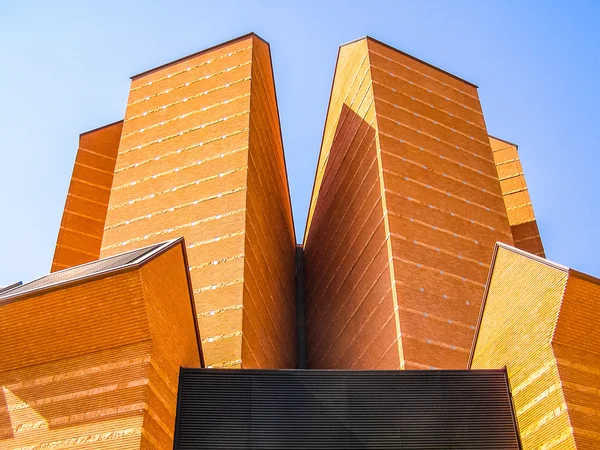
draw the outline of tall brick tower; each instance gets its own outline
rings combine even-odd
[[[307,315],[307,350],[309,367],[321,368],[388,369],[466,368],[495,241],[514,243],[476,86],[368,37],[340,47],[305,235],[305,252]]]
[[[269,47],[267,43],[255,35],[250,34],[133,77],[124,122],[107,130],[116,141],[104,142],[104,151],[113,157],[114,176],[106,174],[101,182],[87,176],[85,185],[95,184],[107,198],[102,204],[94,204],[98,218],[93,224],[94,249],[81,248],[89,260],[106,257],[180,236],[185,238],[206,365],[214,367],[294,368],[296,363],[295,322],[295,238]],[[61,227],[58,245],[71,237],[69,228]],[[57,251],[54,264],[66,268],[64,253]],[[75,166],[86,153],[84,135]],[[64,215],[72,214],[69,201]],[[81,225],[78,236],[85,231]]]

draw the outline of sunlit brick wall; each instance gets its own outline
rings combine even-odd
[[[207,365],[217,367],[253,367],[290,368],[296,364],[290,334],[295,319],[290,313],[275,315],[275,310],[288,311],[294,287],[293,271],[294,251],[290,204],[272,78],[267,44],[252,34],[140,75],[133,78],[116,166],[101,254],[106,256],[183,235],[186,241],[199,323]],[[245,323],[253,351],[257,345],[267,348],[269,339],[285,335],[284,347],[278,344],[267,357],[248,354],[248,362],[242,360],[242,344]],[[259,313],[264,322],[257,338],[242,317],[257,317]],[[256,162],[266,156],[274,163],[266,167]],[[270,202],[257,207],[256,198]],[[272,292],[279,283],[282,295]],[[258,232],[259,220],[266,221]],[[275,228],[279,234],[264,231]]]
[[[52,272],[95,260],[99,257],[104,227],[123,122],[118,122],[80,135],[79,145],[59,232],[51,270]]]
[[[516,247],[545,258],[544,250],[538,228],[518,152],[517,146],[502,140],[490,136],[489,139],[497,169],[514,241]]]

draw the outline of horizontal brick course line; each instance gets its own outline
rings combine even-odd
[[[493,180],[497,180],[499,178],[487,174],[477,169],[471,167],[453,159],[444,156],[438,153],[436,153],[423,147],[418,146],[410,142],[380,130],[379,134],[401,143],[412,147],[418,150],[423,151],[446,161],[453,163],[458,166],[472,171],[478,173],[478,174]],[[395,154],[382,149],[382,153],[386,153],[395,157],[401,158],[401,156]],[[380,116],[390,120],[392,120],[384,116]],[[398,122],[392,121],[396,124]]]
[[[198,317],[213,316],[213,315],[222,313],[230,311],[242,309],[243,308],[243,304],[237,304],[235,305],[227,306],[223,308],[215,310],[211,310],[203,312],[197,314]]]
[[[476,206],[489,212],[492,212],[498,215],[506,217],[505,211],[497,211],[483,205],[477,203],[456,195],[448,191],[445,191],[435,187],[419,181],[415,179],[400,175],[390,171],[391,170],[384,169],[384,171],[392,175],[405,180],[434,191],[447,196],[461,201],[469,205]],[[482,192],[487,193],[485,190],[481,190]]]
[[[181,209],[190,206],[195,205],[202,202],[211,200],[236,193],[245,190],[247,186],[243,186],[231,190],[216,194],[208,196],[192,201],[177,205],[172,207],[157,211],[141,216],[113,224],[104,228],[105,231],[113,229],[136,222],[143,220],[149,219],[157,215],[166,213]]]
[[[405,362],[405,366],[409,364],[415,366],[419,367],[425,370],[438,370],[439,368],[433,366],[429,366],[424,364],[406,360]]]
[[[562,403],[559,407],[553,410],[542,417],[536,422],[524,429],[521,429],[521,437],[524,438],[535,432],[543,426],[552,420],[558,417],[562,414],[567,413],[568,409],[566,404]]]
[[[116,161],[116,157],[117,156],[113,157],[97,152],[93,151],[84,147],[79,147],[78,151],[82,151],[88,153],[107,159],[111,161]]]
[[[414,112],[409,109],[396,104],[381,97],[376,97],[376,99],[382,102],[392,106],[398,109],[403,110],[417,117],[420,117],[434,124],[442,127],[453,132],[461,135],[469,139],[480,143],[485,146],[489,146],[489,141],[487,142],[481,140],[463,132],[455,129],[440,122],[432,119],[424,115]],[[494,162],[494,160],[486,158],[476,153],[468,152],[474,156],[488,162]],[[378,84],[395,92],[398,92],[394,89],[379,83]],[[466,152],[468,151],[457,145],[453,145],[458,149]],[[473,125],[471,122],[465,120],[466,123]],[[422,133],[428,135],[427,133],[421,132]],[[481,128],[483,131],[483,127],[478,127]],[[440,142],[446,142],[445,140]],[[429,135],[433,137],[435,136]]]
[[[426,136],[450,147],[455,150],[458,150],[480,159],[485,162],[489,163],[491,165],[495,165],[494,159],[488,159],[476,153],[473,153],[466,150],[455,144],[453,144],[436,136],[408,125],[408,124],[395,120],[389,117],[382,114],[378,114],[378,118],[386,119],[398,125],[412,130],[424,136]],[[450,160],[450,159],[441,155],[437,154],[440,158]],[[403,142],[407,142],[402,139],[396,138],[394,139],[399,140]],[[429,152],[433,154],[430,150]],[[383,133],[384,135],[387,133]],[[418,147],[419,149],[422,147]]]
[[[166,234],[203,223],[227,217],[244,212],[246,208],[242,208],[237,210],[205,218],[170,228],[150,233],[142,237],[138,237],[124,241],[101,248],[101,251],[103,251],[114,248],[145,240],[151,237],[157,236],[162,234]]]
[[[392,237],[404,240],[408,242],[411,241],[415,245],[421,246],[428,249],[433,250],[445,255],[457,258],[457,259],[478,264],[484,267],[489,267],[489,264],[476,260],[472,258],[466,257],[459,254],[455,254],[450,252],[426,243],[416,240],[412,240],[407,237],[397,233],[392,233],[389,235]],[[433,228],[432,226],[423,222],[417,220],[413,220],[413,222],[425,226],[429,228]],[[462,235],[456,234],[456,238],[460,238],[474,242],[474,240]],[[435,230],[438,231],[449,234],[455,234],[439,228],[435,227]],[[398,214],[394,214],[395,216],[403,219],[408,220],[405,216],[401,216]]]
[[[55,260],[52,264],[55,266],[57,266],[61,267],[66,268],[72,267],[72,265],[68,264],[64,264],[59,262]]]
[[[212,342],[239,336],[243,336],[241,331],[236,331],[238,332],[233,332],[225,334],[210,337],[203,339],[202,338],[202,343],[210,343]]]
[[[511,149],[514,147],[510,145],[505,145],[504,147],[500,147],[493,150],[493,153],[496,153],[502,151],[502,150]],[[498,140],[495,141],[498,142]]]
[[[187,246],[188,249],[194,248],[200,246],[212,243],[231,238],[243,235],[246,233],[243,229],[242,231],[238,231],[230,234],[219,236],[209,239],[201,240],[203,241],[198,241]]]
[[[112,188],[112,191],[116,191],[125,188],[147,181],[151,179],[155,179],[189,168],[199,166],[205,163],[239,153],[248,149],[249,147],[245,146],[240,148],[208,157],[183,166],[176,167],[168,170],[144,177],[140,179],[117,186]],[[147,161],[154,161],[172,155],[170,154],[162,156],[157,156]],[[194,148],[200,145],[195,144]],[[188,151],[188,148],[184,149]],[[181,153],[176,151],[175,153]]]
[[[111,189],[112,188],[101,185],[89,182],[89,181],[75,177],[72,177],[72,180],[94,187],[101,189],[101,190],[110,191]]]
[[[225,368],[237,365],[241,365],[242,362],[241,359],[236,359],[238,360],[233,360],[221,363],[217,363],[212,365],[206,366],[209,368]]]
[[[114,170],[116,174],[117,173],[149,163],[153,161],[186,151],[190,150],[221,140],[243,133],[249,130],[247,127],[242,129],[211,139],[174,150],[162,155],[158,155],[152,158],[147,159],[142,161],[131,164],[122,168]]]
[[[445,271],[435,267],[415,262],[415,261],[394,256],[394,260],[402,262],[408,264],[430,271],[438,273],[442,275],[457,279],[480,287],[485,287],[485,283],[483,283]]]
[[[473,184],[449,175],[445,173],[437,171],[433,168],[430,168],[424,165],[412,160],[405,157],[396,155],[389,152],[384,152],[390,155],[401,158],[403,162],[406,162],[419,167],[425,170],[431,171],[431,172],[466,186],[476,189],[480,191],[488,194],[497,198],[503,198],[503,195],[499,195],[489,191],[485,190],[485,189]],[[401,176],[393,172],[388,169],[383,170],[397,176]]]
[[[247,169],[247,166],[244,166],[230,170],[214,175],[200,179],[176,186],[165,190],[150,194],[115,205],[109,207],[109,210],[117,209],[122,207],[158,197],[178,190],[193,186],[198,184],[227,176]]]
[[[457,101],[444,96],[437,92],[431,90],[417,83],[411,81],[394,73],[388,71],[382,68],[372,64],[370,68],[378,70],[387,74],[391,76],[402,80],[413,86],[415,86],[424,90],[431,94],[435,95],[447,101],[455,104],[480,116],[484,116],[482,112],[476,109],[470,107]]]
[[[524,172],[516,172],[518,173],[511,174],[501,178],[499,178],[499,181],[503,181],[521,176],[525,175],[522,173]]]
[[[520,243],[531,240],[538,239],[540,238],[540,235],[538,234],[535,235],[526,237],[519,240],[515,240],[515,244],[518,243]]]
[[[539,404],[539,402],[543,400],[557,390],[557,385],[560,386],[560,383],[555,383],[547,387],[544,391],[543,391],[520,408],[514,411],[516,412],[518,418],[524,413]]]
[[[427,339],[423,340],[415,337],[415,336],[402,332],[402,337],[414,340],[419,342],[444,348],[465,353],[470,353],[470,349],[464,348],[465,347],[456,346],[439,341]]]
[[[529,190],[528,189],[528,187],[523,187],[509,191],[507,191],[503,192],[503,195],[507,195],[521,192]]]
[[[450,117],[460,120],[481,130],[487,133],[486,128],[481,126],[462,117],[453,114],[449,112],[442,108],[435,106],[415,97],[407,95],[402,91],[392,87],[386,85],[378,81],[373,80],[373,83],[390,90],[405,97],[409,98],[426,106],[433,108],[446,114]],[[429,94],[434,92],[428,90]],[[421,86],[415,85],[424,89],[426,89]],[[441,96],[437,92],[436,95]]]
[[[188,67],[184,70],[174,71],[176,72],[171,72],[164,76],[150,81],[130,89],[133,92],[158,82],[163,81],[170,78],[197,68],[210,64],[214,62],[231,56],[252,48],[252,46],[248,46],[220,56],[214,58]]]
[[[421,316],[435,320],[439,322],[445,323],[458,326],[467,329],[473,329],[470,325],[457,321],[423,311],[417,310],[416,309],[399,306],[398,309],[404,311]]]
[[[40,398],[4,408],[0,408],[0,412],[12,412],[29,408],[34,408],[62,401],[79,399],[92,396],[134,387],[143,386],[148,384],[148,379],[146,378],[139,379],[123,383],[116,383],[93,388],[50,397]]]
[[[83,250],[73,247],[61,244],[56,244],[57,249],[61,248],[76,252],[82,254],[93,257],[94,259],[98,259],[98,255],[93,253],[87,252]]]
[[[114,173],[114,171],[107,171],[96,167],[81,163],[76,160],[74,164],[77,166],[83,167],[89,169],[102,173],[107,174],[112,176]]]
[[[206,262],[193,266],[189,266],[189,271],[190,271],[210,266],[212,265],[212,266],[236,260],[242,259],[244,258],[244,254],[240,254],[230,257],[226,257],[219,260],[215,260]]]
[[[150,356],[144,356],[110,363],[74,371],[64,372],[59,374],[41,377],[32,380],[20,381],[16,383],[4,385],[4,387],[12,391],[17,390],[45,385],[52,383],[71,379],[101,372],[130,367],[136,365],[150,362]]]
[[[68,214],[76,216],[81,217],[97,222],[103,223],[105,222],[104,219],[100,219],[86,215],[66,209],[63,211]]]
[[[527,207],[532,206],[532,204],[531,202],[527,202],[525,203],[513,206],[507,208],[507,211],[513,210],[520,209]]]
[[[192,84],[198,83],[214,77],[231,71],[247,65],[251,64],[251,61],[247,61],[245,62],[222,70],[196,79],[186,83],[183,83],[174,87],[165,89],[164,91],[160,91],[156,93],[142,98],[133,102],[126,104],[127,108],[134,105],[138,104],[168,93],[174,90],[181,89],[179,88],[187,87]]]
[[[83,201],[99,205],[105,207],[109,206],[107,201],[102,202],[90,199],[90,198],[77,195],[70,192],[66,195],[69,197],[69,196]]]
[[[243,283],[244,279],[243,278],[240,278],[233,280],[214,285],[204,286],[193,290],[194,294],[200,293],[225,287],[237,284]]]
[[[185,129],[177,133],[165,136],[127,149],[119,150],[119,155],[126,154],[131,152],[137,150],[181,136],[184,134],[191,132],[224,122],[230,119],[244,115],[249,114],[249,109],[243,111],[208,122]]]
[[[520,158],[516,157],[518,158],[515,158],[495,163],[497,167],[498,166],[504,165],[515,162],[519,162],[520,160]]]
[[[91,434],[87,435],[52,441],[43,443],[44,448],[66,448],[78,445],[82,445],[89,442],[94,443],[102,442],[119,439],[128,436],[142,435],[142,426],[139,427],[132,427],[108,432]],[[14,448],[12,450],[35,450],[41,446],[30,446]],[[69,420],[69,417],[56,419],[62,421],[57,423],[57,427],[61,424],[63,419]]]
[[[477,221],[462,216],[438,207],[434,205],[425,203],[418,200],[412,197],[406,197],[392,190],[386,189],[386,191],[401,198],[411,201],[441,212],[471,223],[478,225],[493,231],[497,231],[506,236],[510,236],[512,234],[507,233],[497,230],[493,227],[489,226]],[[453,234],[457,234],[447,230],[443,230]],[[480,241],[473,241],[478,244]]]
[[[600,375],[600,368],[598,368],[588,364],[582,364],[574,362],[560,358],[556,359],[557,364],[564,367],[568,367],[584,373],[595,375]]]
[[[154,108],[132,116],[124,120],[128,122],[148,115],[157,112],[164,110],[168,108],[203,96],[242,83],[251,79],[251,77],[245,77],[238,80],[215,87],[194,95],[162,105],[159,107]]]
[[[121,137],[121,143],[124,139],[133,135],[142,133],[146,131],[154,129],[168,124],[188,117],[197,114],[202,113],[206,111],[229,103],[243,98],[249,97],[251,93],[245,93],[229,99],[209,105],[205,107],[199,109],[193,110],[183,114],[152,124],[126,134]]]
[[[94,235],[87,233],[83,232],[83,231],[66,227],[60,225],[60,229],[66,231],[78,234],[84,236],[101,241],[102,240],[102,236]]]
[[[398,61],[391,58],[385,56],[379,53],[374,50],[369,49],[369,52],[373,53],[389,61],[397,64],[407,69],[417,73],[428,79],[435,81],[460,93],[472,98],[473,99],[478,100],[478,98],[449,84],[445,83],[439,79],[428,75],[410,66],[408,66]]]

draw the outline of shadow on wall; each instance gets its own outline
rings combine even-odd
[[[342,107],[324,172],[318,198],[305,244],[306,324],[308,367],[334,369],[399,369],[400,365],[392,293],[392,282],[389,268],[376,142],[376,129],[344,103]],[[364,116],[374,118],[374,106],[360,105],[359,110],[364,110]]]
[[[13,370],[0,374],[0,448],[5,440],[12,439],[10,447],[21,446],[21,439],[29,441],[33,435],[37,443],[73,440],[96,441],[119,439],[139,439],[148,391],[149,355],[150,346],[148,342],[134,344],[59,361]],[[64,430],[73,427],[72,433]]]

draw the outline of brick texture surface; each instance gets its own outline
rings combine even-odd
[[[327,367],[341,355],[351,354],[342,367],[353,367],[361,361],[360,368],[375,368],[379,357],[402,369],[466,368],[491,257],[496,241],[512,244],[513,240],[496,167],[476,89],[473,85],[368,38],[343,46],[340,50],[309,213],[305,238],[308,322],[307,337],[309,360],[318,367]],[[357,334],[357,328],[346,324],[362,304],[371,312],[380,303],[388,312]],[[393,332],[370,355],[368,362],[349,346],[352,339],[343,336],[347,333],[368,349],[376,333]],[[387,266],[392,286],[391,294],[376,284],[389,285],[382,268]],[[332,330],[340,348],[329,349],[328,330]],[[376,259],[376,249],[383,251],[381,259]],[[354,296],[358,290],[369,300]],[[355,320],[365,321],[359,314]]]
[[[0,306],[0,325],[4,336],[0,343],[0,448],[68,448],[72,447],[96,449],[172,448],[179,366],[200,367],[199,352],[183,254],[183,244],[178,244],[140,268],[24,297]]]
[[[500,183],[515,246],[530,253],[545,257],[544,250],[534,213],[518,152],[517,146],[489,135],[489,139],[493,154],[494,160],[500,176]]]
[[[294,253],[294,233],[268,44],[250,35],[133,78],[119,149],[100,256],[106,256],[184,235],[189,253],[190,272],[194,289],[198,323],[203,336],[203,347],[207,365],[213,367],[293,368],[295,364]]]
[[[308,225],[309,230],[304,243],[305,262],[307,320],[306,325],[308,367],[334,369],[398,369],[400,364],[389,260],[389,251],[386,240],[375,126],[375,114],[369,65],[366,56],[366,42],[362,41],[340,49],[316,178]]]
[[[524,449],[555,448],[576,449],[596,449],[600,444],[598,410],[600,386],[599,355],[600,337],[596,325],[600,319],[598,312],[600,291],[600,281],[563,267],[551,265],[531,255],[500,247],[496,256],[479,332],[475,345],[471,367],[475,369],[507,367],[518,422]]]
[[[122,121],[82,134],[79,139],[79,145],[59,232],[51,269],[52,272],[96,260],[99,256],[115,166],[123,122]]]

